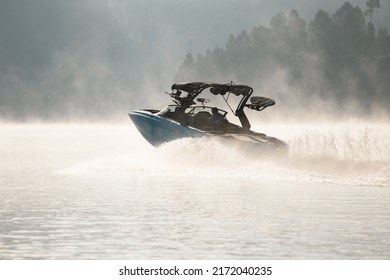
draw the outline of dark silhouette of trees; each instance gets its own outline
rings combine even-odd
[[[367,10],[365,11],[365,15],[368,16],[369,16],[370,22],[372,22],[373,14],[375,13],[375,9],[379,9],[380,7],[380,1],[378,0],[369,0],[366,2]]]
[[[240,82],[252,84],[261,89],[280,72],[284,73],[282,82],[286,84],[287,88],[296,90],[294,98],[301,97],[316,96],[322,99],[333,100],[338,108],[343,108],[352,101],[368,112],[378,105],[388,111],[390,103],[390,36],[385,28],[379,28],[377,32],[372,21],[373,14],[380,8],[379,0],[368,0],[365,13],[358,7],[346,2],[332,15],[325,11],[319,10],[312,21],[307,24],[294,9],[288,16],[283,11],[271,18],[269,26],[254,27],[250,32],[244,31],[236,36],[230,35],[225,47],[207,51],[205,55],[199,55],[195,61],[187,56],[178,73],[176,80],[210,80],[225,81],[236,80]],[[287,93],[274,93],[281,95],[281,99],[291,96]],[[365,16],[369,17],[367,22]]]

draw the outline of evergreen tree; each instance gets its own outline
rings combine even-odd
[[[308,25],[294,9],[287,17],[283,11],[271,18],[268,28],[264,26],[254,27],[250,32],[244,31],[236,36],[230,35],[224,48],[209,50],[203,55],[199,55],[195,62],[191,56],[187,55],[178,73],[187,80],[205,79],[209,80],[224,81],[236,80],[261,87],[278,73],[283,72],[283,82],[290,88],[297,89],[295,98],[313,96],[334,100],[336,106],[343,107],[353,100],[369,111],[372,102],[376,102],[385,108],[390,107],[390,97],[388,92],[390,77],[390,36],[385,28],[379,28],[377,34],[371,16],[380,6],[379,1],[367,1],[368,9],[364,14],[361,9],[346,2],[332,15],[322,10],[318,11],[313,20]],[[370,16],[370,20],[366,23],[365,16]]]
[[[373,14],[375,13],[375,9],[379,9],[380,7],[380,0],[369,0],[366,2],[367,10],[365,11],[365,15],[368,16],[369,16],[369,21],[372,22]]]

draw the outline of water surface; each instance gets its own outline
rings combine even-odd
[[[167,144],[158,149],[151,147],[131,125],[61,124],[13,125],[4,123],[0,128],[0,259],[390,259],[390,125],[350,121],[336,124],[294,125],[263,125],[259,130],[283,139],[291,146],[288,157],[266,157],[254,151],[241,151],[216,140],[186,139]]]

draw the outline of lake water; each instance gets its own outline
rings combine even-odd
[[[285,140],[291,146],[287,157],[264,156],[253,151],[241,151],[213,139],[182,139],[155,149],[144,140],[131,124],[0,124],[0,259],[390,259],[390,124],[348,121],[338,123],[263,125],[255,129]]]

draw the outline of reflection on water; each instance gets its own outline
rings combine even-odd
[[[254,153],[247,154],[227,147],[217,140],[185,139],[154,149],[139,136],[132,126],[112,125],[6,125],[0,126],[0,259],[36,258],[41,259],[294,259],[388,259],[390,255],[390,232],[389,125],[352,123],[298,126],[266,126],[259,130],[286,140],[290,146],[290,155],[282,158],[263,157]]]

